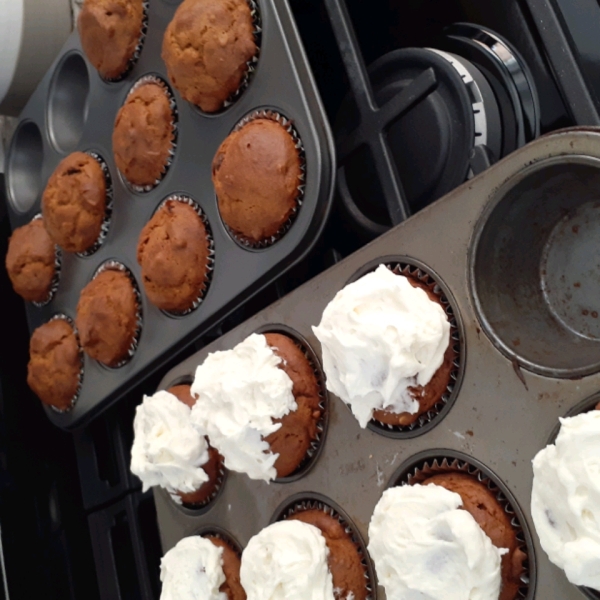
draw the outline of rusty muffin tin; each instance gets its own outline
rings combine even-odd
[[[181,363],[165,376],[160,387],[165,389],[180,378],[190,379],[209,352],[229,349],[255,331],[277,330],[284,326],[306,340],[321,361],[321,346],[312,331],[329,300],[361,271],[378,261],[422,265],[447,289],[460,334],[460,371],[454,386],[455,402],[419,433],[390,437],[375,429],[362,429],[342,400],[329,393],[329,426],[317,463],[303,477],[288,483],[256,481],[231,472],[217,500],[200,512],[177,506],[162,489],[153,489],[164,553],[184,537],[210,526],[223,528],[245,546],[250,538],[276,518],[285,502],[317,497],[340,507],[360,535],[368,541],[368,523],[382,492],[420,464],[458,461],[461,469],[485,474],[512,509],[529,560],[520,595],[527,600],[571,600],[600,597],[570,584],[562,571],[550,563],[540,546],[531,520],[532,457],[553,438],[559,417],[591,407],[600,388],[600,264],[600,130],[562,131],[536,140],[288,295]],[[385,599],[385,591],[377,586],[372,598]]]

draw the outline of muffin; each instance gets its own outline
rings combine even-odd
[[[498,600],[501,587],[501,550],[495,546],[471,514],[461,508],[462,501],[459,495],[437,485],[403,485],[386,489],[377,504],[369,524],[369,552],[374,562],[380,584],[385,589],[388,600],[398,600],[407,598],[440,599],[450,598],[477,600]]]
[[[127,273],[113,268],[107,268],[97,274],[82,290],[78,301],[76,323],[83,349],[90,357],[107,366],[112,367],[118,366],[129,357],[132,350],[135,346],[138,326],[138,303],[135,290],[131,280]]]
[[[226,600],[246,600],[246,595],[240,583],[240,559],[238,554],[229,544],[219,537],[208,535],[186,537],[179,541],[176,546],[167,552],[161,562],[160,578],[163,585],[161,597],[173,600],[182,600],[192,598],[201,598],[205,600],[222,600],[224,593]]]
[[[106,176],[98,160],[88,154],[81,152],[74,152],[61,161],[50,178],[44,191],[42,199],[42,208],[44,224],[49,235],[53,242],[69,252],[85,252],[95,245],[101,235],[103,222],[106,214],[107,200]]]
[[[71,408],[76,399],[80,384],[82,364],[79,345],[73,328],[67,320],[60,318],[56,318],[35,329],[30,341],[30,356],[27,380],[29,386],[45,405],[52,407],[59,411],[65,411]]]
[[[198,305],[207,287],[210,268],[210,257],[211,247],[206,225],[195,209],[186,202],[175,200],[167,200],[142,229],[137,248],[137,258],[142,270],[142,281],[145,292],[150,302],[162,310],[180,313],[185,312]]]
[[[324,537],[329,551],[327,559],[328,567],[332,576],[334,591],[334,599],[339,600],[346,600],[349,596],[356,600],[365,600],[369,594],[366,584],[367,580],[366,576],[367,572],[356,544],[337,517],[317,509],[307,509],[295,513],[288,517],[288,520],[299,521],[316,527]]]
[[[248,62],[258,53],[254,38],[254,27],[252,14],[247,0],[184,0],[178,8],[164,35],[162,50],[162,57],[166,65],[169,79],[184,99],[206,112],[211,113],[221,110],[229,98],[240,89],[248,72]]]
[[[328,389],[349,405],[362,428],[373,418],[391,425],[405,425],[413,423],[439,401],[450,383],[455,355],[451,342],[451,325],[437,295],[433,293],[432,288],[413,277],[396,274],[383,264],[376,269],[340,290],[324,310],[319,326],[312,329],[322,345],[324,367]]]
[[[174,131],[174,116],[167,88],[157,79],[146,78],[146,81],[138,84],[127,97],[116,118],[112,138],[113,150],[116,166],[129,183],[143,189],[153,187],[163,176],[171,159],[175,135]]]
[[[208,480],[202,484],[198,490],[186,493],[182,492],[177,492],[183,504],[193,506],[203,506],[215,496],[223,480],[223,465],[222,458],[216,449],[210,446],[208,438],[205,438],[208,448],[208,461],[201,466],[208,477]],[[169,392],[191,409],[195,403],[195,401],[190,392],[190,385],[177,385],[168,389]]]
[[[251,120],[231,133],[219,147],[212,164],[212,179],[216,192],[220,214],[225,224],[233,235],[245,244],[252,245],[268,244],[281,235],[299,205],[300,187],[303,179],[302,162],[295,139],[282,124],[270,118],[258,118]]]
[[[461,497],[464,509],[470,513],[481,528],[488,535],[495,547],[508,549],[508,553],[503,555],[501,566],[502,585],[499,600],[514,600],[518,595],[519,587],[523,585],[520,579],[524,572],[524,562],[526,557],[521,549],[515,530],[511,523],[511,517],[486,484],[465,473],[455,472],[448,472],[434,475],[423,480],[420,485],[434,484],[456,493]]]
[[[293,474],[306,460],[317,443],[323,409],[320,405],[319,386],[311,364],[292,340],[280,334],[253,335],[230,350],[209,354],[204,363],[197,368],[191,392],[197,399],[192,411],[192,419],[200,431],[206,435],[224,458],[225,466],[230,470],[245,473],[252,478],[268,481]]]
[[[56,262],[56,248],[45,229],[42,219],[38,218],[21,227],[15,229],[9,240],[8,249],[5,262],[8,274],[15,292],[29,302],[44,303],[51,298],[55,282],[58,276]]]
[[[145,17],[143,0],[85,0],[78,19],[78,29],[83,50],[91,64],[95,67],[103,78],[110,80],[118,79],[125,74],[130,67],[141,44]]]

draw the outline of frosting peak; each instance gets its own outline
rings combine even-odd
[[[462,504],[461,496],[436,485],[406,485],[386,490],[375,508],[369,527],[369,551],[374,561],[379,582],[384,586],[388,600],[498,600],[501,582],[501,555],[507,551],[495,547],[469,512],[459,508]]]
[[[560,419],[561,427],[555,443],[540,451],[533,460],[533,484],[531,506],[532,517],[541,545],[551,562],[563,569],[570,582],[600,591],[600,411],[595,410],[575,417]]]
[[[197,400],[192,410],[192,420],[200,432],[209,436],[211,443],[224,457],[225,466],[231,470],[245,473],[253,479],[273,480],[277,475],[274,464],[279,455],[271,452],[269,444],[263,439],[280,428],[282,424],[273,422],[298,408],[292,393],[293,383],[289,376],[278,366],[282,361],[268,345],[264,335],[253,334],[232,349],[209,354],[204,363],[197,368],[191,391]]]
[[[141,405],[137,407],[134,422],[134,440],[131,452],[131,471],[141,479],[144,491],[153,486],[158,485],[168,490],[175,501],[181,503],[177,492],[189,493],[197,490],[209,479],[202,467],[209,459],[208,446],[204,436],[199,435],[191,421],[191,410],[171,393],[164,391],[158,391],[152,396],[145,396]]]
[[[240,575],[241,583],[247,594],[247,600],[334,600],[332,577],[327,565],[328,549],[324,537],[318,528],[299,521],[291,520],[277,522],[265,528],[251,539],[242,555]]]
[[[450,342],[450,325],[442,307],[430,299],[423,290],[412,286],[406,277],[392,273],[385,265],[380,265],[378,269],[341,289],[324,310],[320,325],[312,329],[322,345],[324,370],[327,376],[327,388],[350,406],[361,427],[365,428],[375,410],[386,409],[396,413],[407,412],[413,414],[418,411],[419,404],[410,392],[409,387],[426,385],[442,364],[445,352]]]

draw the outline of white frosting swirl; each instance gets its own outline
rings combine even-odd
[[[222,567],[223,561],[222,557],[223,549],[213,544],[210,540],[197,536],[185,537],[162,557],[160,578],[163,585],[160,600],[227,600],[227,595],[218,589],[226,580]]]
[[[551,562],[564,570],[569,581],[574,584],[600,590],[600,411],[596,410],[561,420],[561,427],[555,443],[540,451],[533,460],[533,484],[531,506],[532,516],[541,545]]]
[[[137,407],[134,422],[134,440],[131,452],[131,471],[141,479],[144,492],[150,487],[158,485],[169,491],[176,502],[182,503],[176,492],[190,493],[197,490],[210,478],[201,467],[209,460],[208,447],[205,437],[199,434],[191,421],[191,409],[167,391],[158,391],[152,396],[145,396],[141,405]]]
[[[250,539],[242,555],[240,575],[241,583],[247,595],[247,600],[334,600],[332,577],[327,565],[328,549],[324,537],[319,529],[309,524],[294,520],[275,522]]]
[[[253,334],[232,349],[209,354],[204,363],[197,368],[191,391],[197,400],[192,410],[192,420],[200,432],[208,435],[212,445],[219,450],[228,469],[246,474],[251,478],[269,481],[277,477],[274,464],[279,455],[271,452],[269,444],[263,439],[281,427],[281,423],[274,423],[273,419],[281,418],[298,407],[292,393],[293,384],[289,376],[278,366],[282,361],[268,345],[264,335]]]
[[[369,527],[369,551],[375,565],[379,582],[385,589],[388,600],[498,600],[501,583],[501,555],[507,552],[495,547],[470,513],[459,508],[462,504],[461,496],[436,485],[406,485],[386,490],[375,508]]]
[[[408,388],[419,385],[424,387],[443,363],[444,354],[450,342],[450,325],[442,307],[430,299],[422,289],[413,287],[405,276],[393,274],[385,265],[379,265],[378,269],[341,289],[325,309],[320,324],[312,329],[322,345],[324,370],[327,377],[327,388],[350,406],[361,427],[365,427],[377,409],[387,409],[396,413],[417,413],[419,405]]]

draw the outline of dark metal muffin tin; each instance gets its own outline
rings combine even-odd
[[[320,494],[338,504],[366,540],[372,511],[386,486],[397,479],[398,469],[427,458],[458,457],[485,467],[514,499],[527,542],[534,545],[529,557],[530,582],[526,600],[574,600],[584,597],[548,559],[539,544],[531,518],[532,457],[550,441],[561,415],[593,405],[592,397],[600,388],[600,323],[591,313],[600,312],[600,202],[600,130],[563,131],[533,142],[228,333],[169,372],[160,384],[165,389],[180,377],[190,377],[209,352],[230,348],[254,331],[283,324],[302,335],[321,358],[320,345],[312,332],[329,300],[358,272],[373,261],[395,256],[399,262],[425,264],[451,292],[454,310],[462,322],[464,373],[454,405],[433,427],[412,438],[392,439],[370,429],[361,429],[347,406],[330,393],[330,420],[321,455],[309,474],[288,484],[258,482],[231,472],[219,498],[209,509],[197,513],[177,507],[163,490],[154,489],[163,550],[168,551],[180,539],[210,525],[223,527],[245,546],[250,537],[269,524],[280,505],[295,494]],[[377,599],[385,599],[383,588],[378,588]]]
[[[151,305],[142,293],[144,321],[138,349],[130,362],[119,369],[107,369],[86,357],[82,392],[74,408],[66,415],[48,411],[49,418],[57,425],[67,430],[84,424],[127,392],[132,386],[293,265],[309,251],[323,229],[331,204],[335,163],[332,136],[289,7],[285,1],[258,0],[262,28],[259,60],[249,85],[237,101],[219,114],[207,115],[183,100],[174,89],[178,113],[178,136],[173,163],[161,183],[147,193],[131,192],[117,171],[112,154],[111,137],[116,114],[136,80],[150,73],[166,79],[166,69],[160,57],[163,34],[179,3],[169,0],[150,0],[148,30],[139,60],[122,82],[105,83],[83,55],[78,34],[74,32],[23,111],[6,163],[9,214],[13,229],[26,223],[40,210],[40,200],[46,182],[61,159],[74,150],[95,151],[108,163],[114,186],[114,208],[107,237],[100,249],[88,258],[64,254],[60,284],[54,299],[41,309],[29,304],[26,309],[31,332],[58,312],[74,317],[80,292],[100,264],[109,259],[122,261],[133,273],[141,288],[140,269],[135,259],[138,235],[161,201],[174,192],[188,195],[197,202],[209,219],[215,246],[215,263],[210,287],[201,305],[189,315],[178,318],[170,317]],[[219,145],[242,118],[253,111],[267,108],[291,119],[302,140],[306,157],[306,183],[303,203],[291,229],[271,247],[259,251],[244,249],[228,235],[219,215],[211,175],[211,161]]]

